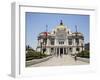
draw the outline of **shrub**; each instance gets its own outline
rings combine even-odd
[[[28,45],[26,47],[26,61],[34,59],[38,59],[43,58],[49,56],[47,54],[39,52],[37,52]]]
[[[26,61],[34,59],[38,59],[43,58],[48,56],[48,55],[40,52],[30,51],[29,50],[26,54]]]
[[[84,50],[86,51],[83,51],[77,54],[78,57],[89,58],[90,58],[90,54],[88,50]]]

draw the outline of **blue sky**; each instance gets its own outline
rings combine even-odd
[[[40,32],[46,31],[46,25],[48,25],[48,30],[49,32],[53,30],[51,29],[54,29],[58,24],[59,26],[60,20],[62,20],[64,25],[68,27],[72,32],[73,32],[77,31],[75,29],[75,25],[77,25],[78,32],[82,32],[84,36],[85,42],[85,43],[89,42],[89,15],[83,15],[67,14],[56,14],[44,13],[40,13],[26,12],[25,17],[26,15],[26,20],[25,18],[26,22],[26,45],[30,45],[31,47],[35,49],[37,45],[37,37]]]

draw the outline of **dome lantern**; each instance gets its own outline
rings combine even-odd
[[[57,26],[57,30],[66,30],[66,29],[61,19],[60,25]]]
[[[63,25],[63,23],[61,19],[60,25]]]

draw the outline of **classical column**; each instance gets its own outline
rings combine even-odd
[[[63,56],[64,54],[64,47],[63,49]]]
[[[55,43],[54,45],[56,45],[56,37],[55,40],[54,44]]]
[[[73,46],[76,46],[75,41],[75,39],[73,39]]]
[[[60,47],[59,49],[59,57],[60,55]]]
[[[56,49],[56,56],[57,54],[57,47]]]
[[[57,55],[57,51],[55,47],[55,55]]]
[[[66,44],[68,47],[68,37],[66,40]]]
[[[67,46],[67,54],[69,54],[69,48]]]
[[[50,43],[49,39],[47,39],[47,45],[51,45],[48,43]]]

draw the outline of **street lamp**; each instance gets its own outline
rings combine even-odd
[[[77,30],[77,26],[75,26],[76,30],[75,34],[75,38],[76,42],[75,40],[76,44],[76,51],[78,51],[78,38],[77,34],[78,34]],[[75,62],[77,59],[77,53],[75,51],[75,57],[74,55],[75,58]]]
[[[84,41],[84,36],[82,39],[82,45],[81,43],[82,48],[82,52],[84,49],[84,43],[83,45]]]
[[[81,44],[82,48],[82,52],[83,50],[83,43]]]
[[[43,53],[47,51],[46,50],[47,40],[48,32],[47,31],[48,25],[46,25],[46,32],[44,32],[44,37],[43,41],[45,46],[43,49]]]
[[[43,39],[40,40],[41,50],[41,54],[42,52],[42,51]]]

